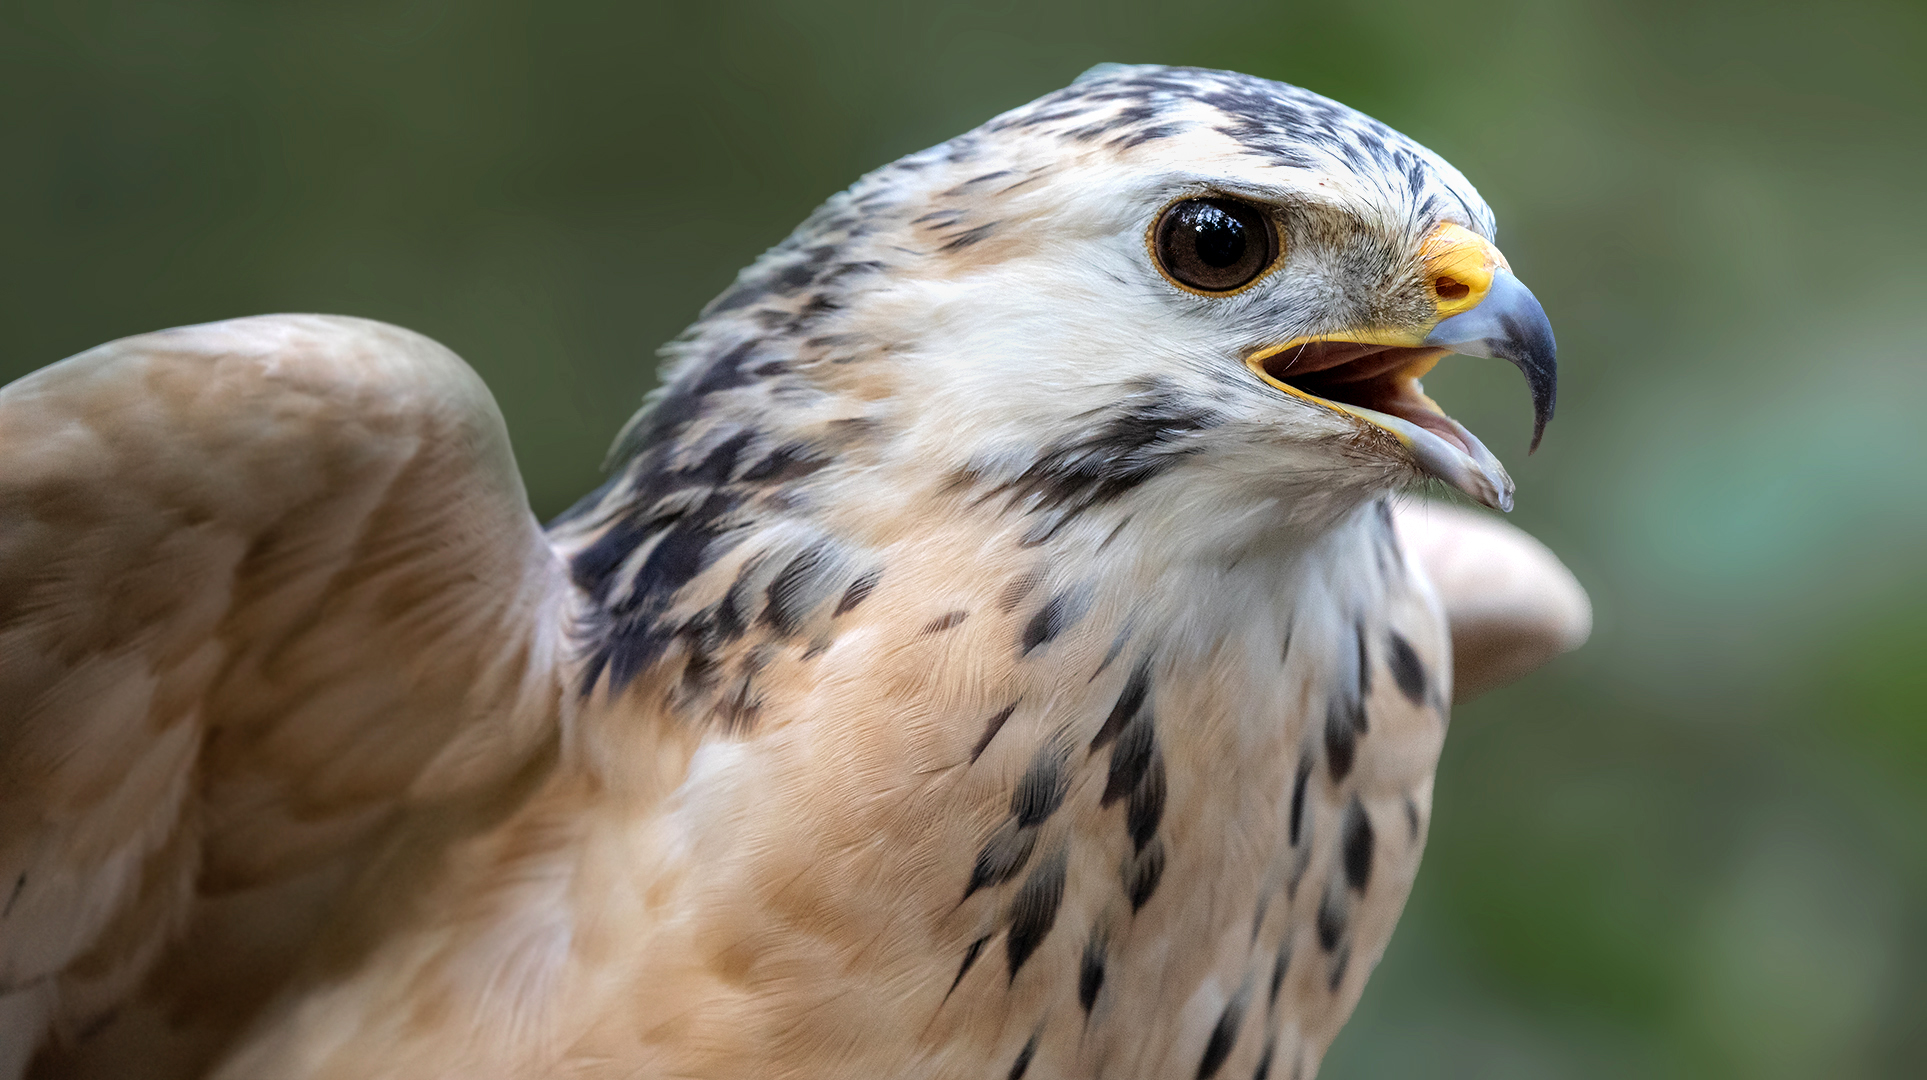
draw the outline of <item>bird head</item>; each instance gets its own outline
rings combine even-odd
[[[1493,215],[1463,176],[1441,158],[1369,117],[1305,90],[1240,74],[1187,68],[1103,65],[1072,84],[950,141],[877,170],[834,198],[740,277],[669,352],[681,363],[628,444],[637,449],[676,424],[689,463],[749,427],[767,433],[780,411],[798,456],[837,456],[853,431],[892,432],[892,460],[1009,496],[1039,517],[1032,539],[1051,534],[1087,509],[1159,481],[1171,514],[1291,506],[1321,521],[1374,493],[1430,476],[1498,509],[1510,509],[1514,485],[1496,456],[1425,394],[1419,380],[1448,352],[1506,358],[1526,374],[1536,411],[1534,448],[1555,404],[1554,340],[1544,312],[1493,243]]]

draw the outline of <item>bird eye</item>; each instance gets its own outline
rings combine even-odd
[[[1178,284],[1196,291],[1215,294],[1229,293],[1249,283],[1272,265],[1277,255],[1277,236],[1270,216],[1253,205],[1225,198],[1197,198],[1180,201],[1167,208],[1155,226],[1155,253],[1162,270]]]

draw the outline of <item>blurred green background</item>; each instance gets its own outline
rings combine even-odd
[[[1004,4],[431,2],[203,3],[63,0],[0,7],[0,378],[131,332],[256,312],[315,309],[384,318],[439,337],[476,366],[499,396],[539,513],[554,514],[595,483],[602,451],[653,380],[653,356],[739,268],[857,174],[1061,85],[1098,60],[1153,61],[1233,68],[1309,86],[1376,115],[1457,163],[1497,209],[1505,250],[1555,319],[1566,377],[1559,420],[1529,460],[1524,389],[1506,365],[1473,361],[1444,367],[1427,386],[1512,464],[1521,491],[1515,520],[1548,541],[1588,584],[1598,609],[1593,643],[1524,683],[1459,708],[1439,780],[1431,852],[1389,955],[1328,1062],[1326,1077],[1838,1077],[1927,1075],[1927,431],[1927,330],[1927,8],[1917,2],[1543,3]]]

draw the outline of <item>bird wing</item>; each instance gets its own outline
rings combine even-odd
[[[479,377],[447,349],[408,331],[363,319],[269,315],[164,331],[102,345],[0,389],[0,1046],[0,1077],[19,1067],[50,1024],[70,1036],[130,997],[146,977],[182,979],[176,963],[207,972],[209,999],[242,1014],[268,989],[256,977],[293,957],[339,887],[401,816],[489,797],[553,748],[566,706],[564,659],[572,589],[527,504],[500,414]],[[279,897],[250,942],[220,936],[242,923],[231,905],[206,939],[194,916],[248,893]],[[305,892],[272,891],[299,879]]]
[[[1454,664],[1454,697],[1461,702],[1517,678],[1585,642],[1592,626],[1590,599],[1573,575],[1547,547],[1521,530],[1489,515],[1433,501],[1413,500],[1395,509],[1395,522],[1402,542],[1415,554],[1435,586],[1449,623]]]

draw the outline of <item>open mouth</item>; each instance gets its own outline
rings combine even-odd
[[[1431,231],[1421,248],[1436,310],[1429,321],[1408,327],[1353,330],[1298,338],[1253,352],[1244,361],[1266,383],[1294,397],[1349,416],[1394,437],[1417,468],[1452,485],[1488,507],[1510,511],[1515,486],[1503,466],[1479,440],[1425,395],[1419,381],[1447,353],[1503,358],[1520,370],[1531,392],[1534,414],[1533,450],[1555,410],[1557,385],[1556,342],[1542,306],[1513,273],[1492,242],[1450,221]]]
[[[1449,416],[1423,392],[1420,381],[1451,349],[1434,346],[1402,346],[1338,340],[1300,340],[1253,355],[1247,362],[1266,382],[1290,394],[1361,420],[1394,436],[1423,470],[1451,484],[1486,505],[1508,512],[1512,507],[1514,484],[1501,463],[1470,431]]]

